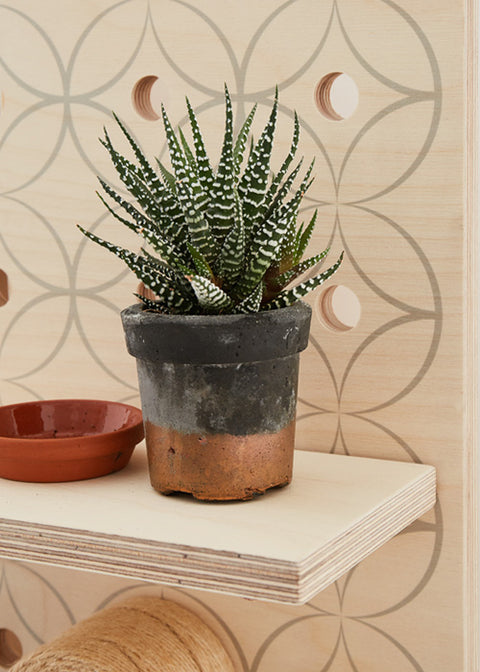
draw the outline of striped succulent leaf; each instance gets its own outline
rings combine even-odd
[[[259,139],[250,155],[244,172],[239,181],[238,190],[243,202],[243,208],[246,225],[247,241],[249,240],[257,222],[261,219],[266,209],[265,199],[270,172],[270,165],[278,111],[278,92],[277,90],[273,107],[268,121]]]
[[[177,181],[177,193],[181,207],[183,209],[185,221],[188,227],[190,242],[196,247],[209,263],[213,263],[218,253],[218,248],[210,228],[209,224],[201,210],[197,209],[193,194],[187,181]]]
[[[234,290],[236,296],[242,299],[246,297],[260,281],[276,258],[289,224],[288,212],[287,208],[282,208],[280,212],[265,221],[262,227],[257,233],[250,246],[248,259],[245,272],[235,287]]]
[[[318,211],[315,210],[309,223],[305,229],[301,228],[297,233],[296,256],[297,263],[303,256],[307,248],[313,234],[316,223]]]
[[[119,119],[115,117],[135,157],[135,161],[125,158],[114,147],[107,132],[101,142],[107,150],[119,178],[135,202],[131,203],[100,178],[104,193],[114,204],[99,195],[106,208],[118,222],[135,232],[148,243],[149,249],[137,254],[108,242],[80,227],[84,235],[122,259],[157,298],[142,298],[145,309],[176,313],[247,313],[284,307],[301,298],[321,284],[338,269],[343,256],[328,270],[318,273],[326,251],[302,261],[317,220],[316,210],[307,225],[296,226],[301,202],[312,181],[313,162],[301,178],[302,161],[291,169],[299,141],[299,120],[295,113],[292,139],[289,151],[278,171],[271,173],[271,162],[278,111],[278,91],[266,124],[257,142],[252,141],[245,168],[243,159],[257,106],[253,107],[235,137],[232,101],[225,86],[225,127],[219,163],[216,172],[212,169],[195,112],[188,99],[187,106],[193,144],[189,144],[181,130],[175,131],[163,107],[162,114],[170,161],[169,167],[158,160],[155,171],[131,133]],[[301,186],[293,188],[298,177]],[[298,284],[292,288],[291,284],[298,278]],[[308,271],[315,276],[305,278]]]
[[[211,224],[213,234],[221,243],[234,224],[235,206],[235,168],[233,148],[233,113],[231,99],[227,87],[225,87],[225,94],[226,110],[224,139],[219,163],[211,193],[211,205],[208,212],[208,220]]]
[[[234,224],[225,238],[222,248],[215,264],[215,267],[219,276],[228,287],[232,287],[235,283],[244,266],[245,260],[245,232],[242,208],[240,200],[237,192],[235,192],[235,203]]]
[[[153,201],[149,199],[145,200],[143,196],[137,200],[144,210],[150,217],[143,218],[140,212],[131,204],[126,201],[118,194],[106,183],[100,178],[98,178],[101,185],[105,192],[110,198],[121,206],[143,228],[153,231],[157,230],[160,236],[170,241],[181,250],[185,250],[186,239],[188,230],[183,221],[183,214],[178,202],[171,197],[165,196],[162,209],[158,204],[153,205]],[[148,225],[149,221],[153,225]]]
[[[235,175],[238,179],[243,161],[245,149],[248,137],[255,114],[258,107],[256,103],[245,120],[238,134],[233,151],[235,164]]]
[[[265,202],[267,209],[271,206],[274,200],[275,195],[283,180],[295,156],[298,147],[300,132],[300,127],[297,113],[295,111],[294,116],[294,129],[292,141],[290,149],[280,169],[273,179],[266,195]],[[277,202],[285,197],[300,169],[303,159],[302,159],[297,167],[286,181],[280,193],[276,197]]]
[[[196,269],[197,273],[203,277],[214,280],[215,277],[209,264],[206,259],[200,251],[188,242],[188,249],[191,256]]]
[[[308,270],[313,268],[322,262],[329,252],[331,248],[327,248],[326,250],[299,263],[275,277],[272,281],[272,285],[277,293],[287,285],[292,282]]]
[[[156,296],[161,305],[170,312],[190,312],[194,304],[188,292],[188,288],[182,276],[174,272],[171,268],[154,265],[149,259],[106,241],[81,227],[79,227],[83,234],[121,259],[134,273]]]
[[[191,166],[188,160],[185,156],[168,117],[164,107],[162,105],[162,114],[166,137],[169,150],[170,160],[178,183],[184,181],[189,185],[189,190],[196,209],[203,210],[207,207],[209,200],[208,195],[202,187],[195,169]]]
[[[208,312],[214,312],[228,311],[232,306],[232,299],[222,289],[206,278],[198,275],[187,276],[195,293],[196,297],[201,308]]]
[[[198,169],[195,157],[189,145],[181,128],[179,128],[178,132],[183,150],[186,158],[190,166],[193,170],[198,177]]]
[[[143,304],[145,310],[149,310],[155,312],[169,314],[160,301],[156,301],[142,295],[138,293],[134,292],[134,296]]]
[[[201,131],[194,111],[187,97],[186,101],[194,145],[198,172],[198,177],[203,188],[207,194],[209,194],[214,181],[214,175],[206,149]]]
[[[97,194],[109,212],[119,221],[128,228],[144,238],[160,256],[166,262],[175,268],[181,268],[181,263],[178,259],[178,252],[170,243],[159,234],[158,229],[155,224],[146,218],[130,204],[126,204],[128,211],[134,217],[135,222],[130,221],[118,214],[106,201],[100,194]],[[134,215],[131,211],[135,211]]]
[[[176,194],[176,189],[175,185],[176,183],[176,179],[174,175],[166,168],[159,158],[157,158],[156,161],[162,177],[164,183],[171,193],[172,194]]]
[[[276,298],[263,305],[264,310],[278,309],[291,305],[305,296],[313,290],[320,286],[337,271],[341,264],[344,255],[343,251],[339,258],[329,269],[313,278],[306,280],[290,290],[285,290],[278,294]]]
[[[123,133],[127,139],[137,159],[139,166],[139,171],[146,186],[153,196],[157,198],[157,192],[161,192],[163,191],[161,183],[155,171],[145,156],[143,152],[131,134],[121,120],[114,114],[113,115]],[[105,131],[106,138],[111,147],[110,141],[106,132]]]
[[[303,159],[301,159],[297,166],[294,169],[288,176],[278,191],[273,200],[269,205],[267,213],[269,215],[277,208],[281,205],[290,192],[292,188],[294,182],[299,173],[303,163]]]
[[[261,281],[248,296],[235,306],[235,313],[256,313],[260,311],[262,302],[264,289],[263,285],[263,281]]]

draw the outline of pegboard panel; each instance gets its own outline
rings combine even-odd
[[[318,206],[320,219],[310,250],[320,251],[331,244],[331,259],[344,248],[346,261],[332,283],[341,289],[312,295],[314,314],[311,343],[302,360],[298,422],[298,448],[430,463],[438,469],[439,499],[435,510],[352,571],[347,578],[299,611],[214,597],[204,599],[228,628],[239,627],[240,670],[310,672],[315,669],[444,672],[474,670],[473,564],[467,541],[473,539],[471,466],[473,462],[473,289],[475,277],[473,213],[473,76],[475,2],[463,0],[352,0],[222,1],[144,0],[106,1],[7,0],[0,7],[0,402],[82,396],[138,402],[134,362],[125,351],[118,311],[131,302],[135,283],[117,259],[83,239],[75,226],[76,222],[121,245],[133,242],[105,212],[95,195],[95,175],[114,180],[107,156],[97,140],[106,124],[117,144],[122,142],[109,113],[113,109],[127,122],[150,157],[166,154],[157,102],[163,99],[173,121],[185,125],[185,93],[196,109],[212,156],[219,156],[224,81],[230,87],[238,122],[256,99],[260,102],[254,134],[265,123],[276,83],[280,90],[279,158],[289,149],[294,108],[302,125],[300,154],[316,158],[316,179],[305,203],[305,218]],[[94,607],[75,587],[89,581],[105,587],[113,580],[81,574],[70,582],[48,569],[51,584],[67,605],[72,598],[83,613]],[[0,586],[2,605],[23,589],[20,564]],[[51,602],[40,592],[30,611],[36,619]],[[30,630],[15,607],[0,611]]]

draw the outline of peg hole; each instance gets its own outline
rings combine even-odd
[[[317,313],[321,322],[327,329],[337,332],[344,332],[349,331],[357,326],[360,320],[361,314],[361,305],[359,300],[355,293],[347,287],[342,285],[333,285],[324,290],[320,296],[317,303]]]
[[[154,75],[148,75],[143,77],[135,83],[132,92],[132,103],[135,110],[143,119],[150,121],[155,121],[160,119],[161,103],[159,81],[158,77]]]
[[[6,628],[0,628],[0,666],[7,670],[20,660],[23,654],[23,649],[20,641],[13,631]]]
[[[342,72],[334,72],[326,75],[319,81],[316,87],[314,96],[316,105],[323,116],[332,121],[342,121],[352,116],[357,108],[359,100],[359,93],[358,88],[354,80],[348,75]]]
[[[0,307],[4,305],[8,302],[9,298],[8,278],[5,272],[0,269]]]

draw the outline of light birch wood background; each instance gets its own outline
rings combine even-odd
[[[280,88],[279,160],[290,144],[293,108],[302,122],[301,155],[316,156],[316,180],[306,202],[306,217],[319,206],[319,225],[310,249],[318,251],[331,244],[331,258],[345,248],[346,259],[334,282],[354,290],[363,310],[357,327],[338,334],[321,326],[320,291],[311,300],[315,310],[310,348],[304,353],[301,373],[298,432],[298,448],[422,462],[438,467],[439,499],[436,509],[303,608],[283,607],[190,591],[152,589],[189,604],[212,621],[234,654],[242,672],[357,672],[473,672],[475,643],[473,565],[469,550],[474,544],[474,522],[469,502],[472,495],[474,377],[472,309],[474,304],[473,145],[473,75],[475,2],[464,0],[310,0],[264,1],[102,0],[8,0],[0,6],[0,269],[8,275],[8,302],[0,308],[0,402],[82,396],[138,402],[134,362],[125,352],[118,311],[130,302],[135,283],[117,259],[84,240],[74,226],[77,222],[120,244],[133,243],[105,212],[95,195],[96,174],[114,180],[107,156],[97,140],[105,123],[118,143],[120,138],[109,115],[113,109],[129,124],[151,157],[165,152],[160,122],[144,121],[132,107],[130,94],[136,82],[145,75],[158,75],[158,91],[175,123],[185,122],[184,94],[196,108],[213,156],[218,156],[223,81],[228,82],[239,120],[255,99],[260,101],[256,131],[264,124],[276,82]],[[0,626],[15,630],[27,651],[120,594],[152,590],[122,579],[5,561],[0,586]],[[314,102],[315,87],[324,74],[345,71],[359,86],[359,106],[351,118],[334,122],[322,116]]]

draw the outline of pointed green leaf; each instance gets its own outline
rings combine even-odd
[[[140,165],[141,173],[144,182],[149,191],[156,197],[158,192],[162,193],[162,185],[156,173],[145,156],[142,150],[133,137],[127,128],[114,112],[113,114],[114,118],[128,141]],[[107,133],[105,138],[108,138]]]
[[[195,210],[202,210],[206,209],[209,200],[207,194],[200,183],[196,172],[184,155],[164,107],[162,105],[162,112],[163,120],[172,167],[178,182],[183,182],[187,183],[189,187],[190,197],[194,205]]]
[[[100,183],[107,194],[125,210],[128,214],[132,216],[135,221],[134,223],[120,216],[107,202],[100,193],[96,192],[99,198],[110,213],[123,224],[136,233],[140,235],[169,263],[174,265],[181,260],[180,252],[166,239],[161,234],[157,225],[141,213],[131,204],[127,202],[104,182],[98,177]]]
[[[297,235],[296,261],[300,261],[309,243],[313,233],[316,223],[317,215],[318,211],[316,209],[308,225],[304,231],[300,230]]]
[[[194,263],[197,273],[203,277],[213,280],[214,276],[211,268],[206,259],[200,251],[188,242],[187,246]]]
[[[236,297],[242,299],[249,295],[257,285],[263,277],[271,264],[276,258],[289,223],[288,210],[285,206],[281,211],[265,221],[262,226],[257,232],[253,241],[250,247],[245,273],[233,290]]]
[[[208,279],[198,275],[188,276],[187,277],[194,291],[199,304],[207,312],[212,312],[217,313],[228,310],[232,306],[232,301],[228,295],[223,290]]]
[[[298,263],[288,270],[276,277],[274,281],[276,286],[280,290],[288,284],[293,281],[301,275],[318,264],[328,255],[330,248],[328,248],[320,253]]]
[[[239,182],[238,189],[242,202],[248,241],[257,222],[261,220],[266,208],[264,204],[270,171],[270,164],[278,110],[278,97],[276,93],[274,104],[268,121],[259,139],[251,153],[244,172]]]
[[[130,193],[138,202],[149,218],[159,224],[164,235],[181,247],[185,246],[185,233],[183,229],[184,220],[183,213],[175,197],[159,182],[154,195],[145,184],[137,167],[126,159],[113,149],[102,143],[108,149],[114,166],[120,178]]]
[[[235,175],[238,177],[240,171],[246,145],[251,126],[258,106],[256,103],[245,120],[239,132],[235,143],[234,150]]]
[[[268,209],[273,202],[275,194],[286,174],[288,169],[289,168],[298,148],[300,132],[300,127],[297,113],[294,111],[294,129],[292,141],[289,152],[277,174],[275,176],[268,190],[265,201]],[[287,186],[282,190],[285,196],[300,168],[301,162],[299,166],[298,166],[294,176],[289,178],[290,182],[289,185],[287,179]],[[278,200],[282,200],[284,196],[280,196]]]
[[[344,254],[343,251],[336,263],[324,272],[319,275],[304,282],[289,290],[285,290],[282,292],[274,299],[263,306],[261,310],[269,310],[281,308],[291,305],[308,294],[310,292],[321,285],[337,271],[343,259]]]
[[[156,158],[157,164],[163,179],[166,185],[169,189],[172,194],[175,194],[176,189],[175,187],[176,179],[174,175],[170,172],[158,158]]]
[[[121,259],[148,288],[152,290],[165,307],[173,311],[189,312],[193,306],[192,298],[189,294],[189,288],[182,275],[176,275],[172,269],[157,266],[147,259],[121,247],[113,244],[78,226],[83,234]]]
[[[234,285],[245,263],[245,232],[242,209],[241,203],[237,192],[235,190],[235,218],[234,225],[226,237],[215,266],[218,274],[231,288]]]
[[[225,129],[222,150],[219,163],[211,193],[211,205],[208,212],[208,220],[211,224],[211,228],[214,235],[219,241],[223,241],[226,235],[233,225],[234,221],[235,207],[235,171],[233,151],[233,113],[231,99],[227,88],[225,85]]]
[[[259,312],[263,295],[263,282],[260,282],[250,295],[248,295],[245,299],[235,306],[235,313],[254,313]]]
[[[217,245],[210,229],[209,223],[205,218],[201,210],[196,209],[196,205],[191,191],[187,181],[177,181],[177,194],[184,213],[185,221],[188,227],[190,242],[205,258],[210,264],[213,263],[218,253]]]
[[[136,296],[142,303],[145,309],[151,311],[162,313],[168,312],[165,308],[160,301],[155,301],[144,296],[140,294],[134,292],[134,296]]]
[[[192,134],[195,150],[196,160],[198,171],[198,177],[206,193],[209,194],[214,181],[214,175],[206,149],[201,131],[194,111],[187,97],[186,100]]]
[[[178,131],[180,139],[183,149],[185,155],[192,169],[197,173],[197,167],[196,160],[188,143],[181,128],[179,128]]]
[[[303,157],[298,164],[294,169],[288,176],[285,181],[281,186],[271,203],[269,203],[268,214],[269,215],[277,208],[281,205],[289,193],[296,178],[300,170],[303,163]]]

